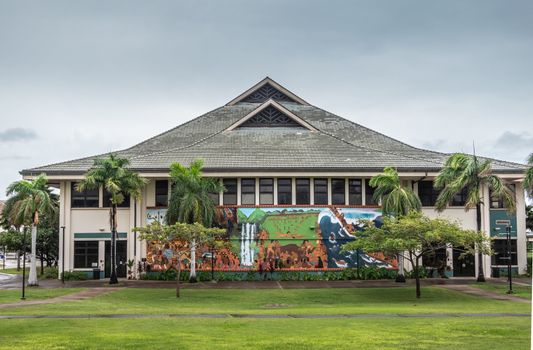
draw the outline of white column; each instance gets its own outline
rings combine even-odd
[[[66,221],[65,205],[66,199],[66,189],[68,182],[64,181],[61,181],[59,187],[60,185],[59,209],[59,243],[58,266],[58,279],[61,279],[61,275],[63,266],[63,248],[65,243],[63,240],[63,231],[61,227],[66,225],[65,221]],[[66,226],[65,228],[65,236],[66,234]],[[66,253],[66,248],[65,251]]]
[[[349,178],[345,178],[345,205],[349,205]]]
[[[327,201],[328,205],[332,205],[332,191],[331,178],[328,177],[327,180]]]
[[[293,177],[291,182],[292,194],[292,205],[296,205],[296,179],[297,178]]]
[[[310,178],[310,183],[309,181],[310,187],[310,204],[313,205],[314,205],[314,178]]]
[[[366,205],[366,180],[367,179],[363,178],[361,180],[361,188],[362,194],[361,192],[362,198],[362,205]]]
[[[526,214],[524,209],[525,207],[525,196],[522,182],[518,184],[517,183],[515,188],[516,196],[516,213],[517,227],[512,230],[516,231],[517,245],[517,252],[518,274],[525,274],[527,267],[527,240],[525,230],[526,232]]]
[[[241,178],[238,178],[237,181],[237,205],[241,205]]]
[[[274,189],[273,198],[273,203],[274,205],[278,205],[278,183],[277,178],[273,178],[273,191]]]

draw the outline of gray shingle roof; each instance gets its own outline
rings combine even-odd
[[[318,130],[310,131],[304,128],[279,127],[273,128],[240,128],[230,131],[226,129],[259,107],[260,103],[238,103],[221,107],[166,132],[151,138],[132,147],[115,153],[130,159],[132,168],[141,171],[167,171],[171,163],[176,162],[187,164],[198,157],[204,159],[205,172],[217,170],[279,170],[296,171],[300,170],[371,171],[380,171],[386,166],[392,166],[404,171],[436,171],[440,169],[448,154],[419,149],[406,144],[311,105],[277,101],[285,108]],[[76,174],[86,172],[98,156],[90,157],[23,170],[22,174],[34,174],[43,172],[50,174]],[[522,173],[526,167],[520,164],[494,160],[493,167],[497,172]]]

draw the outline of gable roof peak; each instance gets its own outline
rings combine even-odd
[[[303,105],[310,105],[306,101],[296,95],[275,81],[268,76],[226,104],[226,106],[232,106],[242,102],[257,103],[262,103],[272,99],[272,100],[284,102],[291,102]]]

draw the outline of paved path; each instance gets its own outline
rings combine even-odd
[[[82,300],[110,293],[114,291],[119,290],[119,288],[91,288],[91,289],[74,293],[51,298],[39,300],[23,301],[12,303],[0,304],[0,309],[4,309],[8,308],[24,306],[49,304],[58,303],[69,301],[73,301]]]
[[[470,295],[492,299],[497,300],[513,301],[517,302],[528,303],[532,302],[528,299],[512,295],[502,294],[477,288],[467,285],[442,285],[438,287],[464,293]]]
[[[469,313],[465,314],[451,313],[449,314],[328,314],[234,314],[155,314],[151,315],[145,314],[105,314],[83,315],[0,315],[0,319],[59,319],[63,318],[68,319],[91,319],[95,318],[118,319],[146,319],[177,318],[187,319],[194,318],[206,318],[210,319],[219,318],[256,319],[322,319],[345,318],[365,319],[368,318],[442,318],[499,317],[530,317],[530,314],[496,313]]]

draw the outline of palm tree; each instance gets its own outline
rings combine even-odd
[[[439,212],[443,211],[452,200],[455,195],[466,189],[466,196],[465,211],[476,208],[477,230],[481,232],[481,206],[483,203],[482,189],[486,186],[491,190],[493,197],[503,198],[502,199],[506,207],[511,212],[515,210],[514,192],[501,178],[493,174],[490,160],[481,161],[474,155],[471,156],[463,153],[454,153],[446,161],[443,168],[434,181],[434,187],[441,191],[436,202],[436,207]],[[482,253],[478,251],[478,275],[477,282],[485,282],[482,260]]]
[[[527,192],[530,198],[533,198],[533,153],[531,153],[528,158],[527,163],[529,166],[527,170],[526,170],[524,182],[524,188]]]
[[[200,159],[195,159],[188,168],[178,163],[172,164],[170,168],[170,174],[172,182],[172,188],[169,207],[166,217],[167,223],[171,225],[177,222],[185,223],[189,224],[198,223],[202,224],[206,227],[212,227],[215,215],[215,204],[210,195],[212,193],[218,193],[224,189],[223,185],[215,179],[203,177],[202,174],[203,161]],[[196,270],[195,241],[193,240],[191,247],[190,282],[196,282]]]
[[[142,178],[136,173],[128,169],[129,160],[110,154],[106,159],[95,159],[93,166],[86,174],[84,179],[76,185],[76,189],[81,192],[87,189],[98,189],[102,187],[110,193],[110,210],[111,248],[111,265],[110,284],[114,284],[118,283],[116,272],[116,244],[117,222],[117,206],[124,202],[125,196],[128,195],[132,198],[137,199],[141,198],[141,192],[147,181]]]
[[[23,225],[31,225],[32,230],[31,237],[31,258],[30,271],[27,285],[34,286],[38,285],[36,265],[36,251],[37,227],[41,215],[51,214],[57,211],[58,205],[56,197],[52,195],[51,191],[47,184],[47,178],[45,174],[41,174],[32,181],[24,180],[14,182],[9,185],[6,192],[7,196],[11,196],[10,210],[7,216],[10,223],[14,226],[19,227]]]
[[[421,202],[418,196],[411,187],[406,187],[402,186],[401,181],[396,169],[390,167],[386,167],[381,174],[372,177],[369,183],[371,187],[375,187],[373,198],[375,202],[381,201],[383,215],[398,217],[406,215],[411,211],[420,211],[421,207]],[[403,260],[403,256],[399,255],[398,259],[399,265],[399,271],[396,282],[405,282]]]

